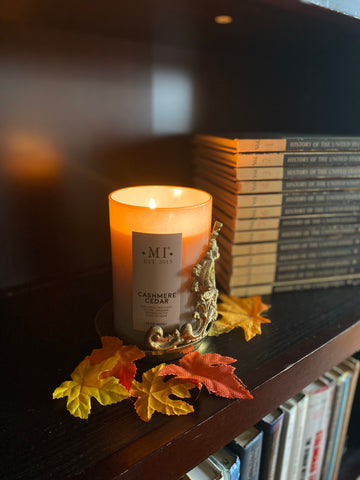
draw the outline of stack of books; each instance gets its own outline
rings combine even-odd
[[[276,292],[360,284],[360,137],[337,137],[239,138],[196,135],[194,141],[195,185],[213,195],[214,218],[224,224],[219,240],[220,258],[217,264],[217,279],[220,286],[226,293],[237,296],[260,295]]]
[[[346,445],[346,436],[359,375],[360,361],[354,357],[350,357],[339,365],[333,368],[259,421],[258,423],[236,437],[228,444],[186,474],[183,478],[187,480],[319,480],[334,480],[338,478],[339,468]]]

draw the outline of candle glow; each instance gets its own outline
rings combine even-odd
[[[208,193],[196,189],[164,186],[144,186],[142,187],[131,187],[115,191],[109,197],[113,276],[114,321],[116,331],[121,338],[137,345],[142,345],[145,333],[151,326],[159,325],[165,330],[172,330],[191,320],[194,305],[190,290],[192,281],[191,273],[193,268],[206,253],[210,235],[212,199]]]

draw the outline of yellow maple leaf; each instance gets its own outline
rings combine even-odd
[[[240,326],[244,331],[246,341],[248,341],[258,334],[261,334],[261,323],[270,323],[270,320],[261,316],[261,315],[272,306],[263,303],[261,296],[254,296],[245,298],[241,298],[220,294],[219,297],[222,302],[218,304],[218,312],[223,317],[215,321],[209,333],[210,336],[217,336],[223,333],[226,333]]]
[[[68,396],[67,408],[72,415],[83,419],[87,419],[91,409],[91,398],[93,397],[102,405],[108,405],[119,402],[130,396],[126,388],[119,383],[118,379],[114,377],[100,378],[103,373],[112,370],[118,361],[118,356],[111,357],[98,364],[91,366],[88,355],[76,368],[71,375],[72,380],[63,382],[53,393],[53,398],[56,399]]]
[[[148,423],[155,411],[168,415],[185,415],[194,411],[193,406],[184,401],[171,399],[169,395],[174,395],[181,398],[190,398],[189,390],[195,387],[194,383],[187,382],[183,380],[174,378],[164,382],[164,377],[159,376],[159,372],[166,365],[163,363],[145,372],[142,376],[142,382],[133,381],[131,389],[131,395],[138,398],[135,403],[135,408],[140,418]]]

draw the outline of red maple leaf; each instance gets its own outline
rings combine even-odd
[[[236,360],[230,357],[222,356],[218,354],[208,354],[202,355],[199,351],[194,351],[181,358],[178,365],[173,364],[167,365],[162,369],[159,375],[176,375],[178,378],[185,379],[196,384],[200,389],[203,384],[210,393],[215,393],[216,395],[228,398],[238,398],[249,399],[253,398],[242,381],[234,374],[235,367],[231,366]]]

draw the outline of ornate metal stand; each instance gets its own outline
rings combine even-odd
[[[215,272],[215,262],[220,257],[217,243],[217,239],[223,223],[216,221],[214,225],[209,244],[208,251],[199,263],[193,268],[192,275],[194,278],[192,285],[191,290],[197,297],[194,312],[192,317],[192,321],[185,324],[179,330],[177,329],[172,333],[168,334],[164,337],[163,329],[159,326],[154,326],[150,328],[146,334],[145,340],[147,348],[149,348],[148,354],[159,355],[176,351],[180,351],[190,345],[196,344],[206,337],[212,324],[217,318],[217,306],[218,290],[216,289]]]

